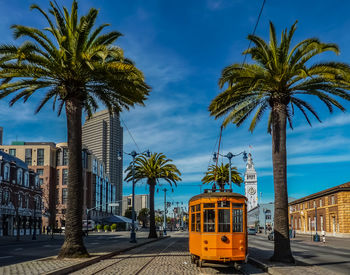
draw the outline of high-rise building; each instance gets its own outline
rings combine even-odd
[[[245,195],[248,199],[247,206],[247,210],[249,211],[254,208],[258,206],[258,198],[257,191],[258,193],[257,186],[257,174],[255,170],[254,165],[252,158],[252,156],[249,152],[248,156],[248,160],[246,166],[245,177],[244,182],[245,180]]]
[[[119,114],[116,113],[112,115],[109,114],[108,110],[104,110],[96,113],[89,119],[87,117],[82,129],[82,143],[99,159],[103,162],[107,172],[109,175],[111,184],[116,186],[116,194],[115,201],[122,201],[122,180],[123,173],[122,158],[118,159],[118,152],[123,152],[123,129],[120,125]],[[118,215],[122,215],[122,204],[115,210]]]

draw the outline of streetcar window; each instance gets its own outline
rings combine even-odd
[[[213,209],[205,209],[204,212],[204,227],[203,231],[206,232],[215,232],[215,210]]]
[[[219,209],[218,212],[218,232],[230,232],[230,209]]]
[[[243,210],[241,209],[232,209],[233,227],[233,232],[243,232]]]
[[[191,217],[191,231],[193,231],[194,233],[195,229],[195,214],[192,214]]]
[[[200,213],[196,213],[196,232],[200,232]]]
[[[230,202],[228,201],[218,201],[218,207],[230,207]]]
[[[196,212],[200,211],[200,204],[199,204],[195,206],[196,208]]]
[[[235,208],[243,208],[243,204],[239,203],[232,203],[232,207]]]
[[[191,206],[191,211],[194,212],[195,212],[195,206]]]
[[[204,203],[203,206],[203,208],[215,208],[215,203]]]

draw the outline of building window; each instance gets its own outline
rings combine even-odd
[[[127,202],[128,206],[131,206],[132,202],[131,198],[127,198]]]
[[[39,185],[39,178],[38,174],[35,178],[35,187],[38,187]]]
[[[317,204],[316,206],[316,201],[314,199],[313,204],[313,208],[316,208]]]
[[[68,179],[68,169],[62,169],[62,185],[67,185]]]
[[[300,207],[301,210],[303,210],[303,204],[301,204]]]
[[[18,208],[22,208],[23,207],[22,203],[23,205],[22,195],[20,194],[18,194]]]
[[[24,174],[24,186],[29,187],[29,174],[30,173],[26,172]]]
[[[60,181],[60,171],[58,168],[56,171],[56,185],[59,185]]]
[[[6,205],[10,204],[9,203],[9,192],[7,189],[3,191],[3,203]]]
[[[25,163],[29,166],[33,165],[32,164],[32,149],[25,149]]]
[[[17,184],[22,185],[23,183],[23,171],[22,169],[18,169],[17,172]]]
[[[63,148],[63,166],[67,166],[68,164],[68,148]]]
[[[67,200],[67,188],[62,188],[62,204],[66,204]]]
[[[37,169],[36,172],[39,176],[43,176],[44,170],[45,169]]]
[[[320,199],[319,204],[320,207],[324,206],[323,205],[322,199]]]
[[[331,196],[331,204],[335,204],[335,197],[333,196]]]
[[[323,217],[321,214],[320,218],[321,230],[322,232],[324,229],[324,224]]]
[[[43,178],[39,178],[39,186],[42,186],[43,184]]]
[[[10,179],[10,166],[7,162],[4,166],[4,180],[9,181]]]
[[[44,149],[38,149],[37,152],[37,165],[39,166],[43,166],[44,164]]]
[[[9,149],[9,155],[16,157],[16,149]]]

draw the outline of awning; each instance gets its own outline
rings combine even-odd
[[[128,218],[121,216],[115,215],[113,215],[102,219],[103,222],[114,223],[130,223],[131,225],[132,221],[132,220]]]

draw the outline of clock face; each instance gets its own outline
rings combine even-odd
[[[248,189],[248,193],[251,195],[254,195],[256,192],[255,188],[251,187]]]

